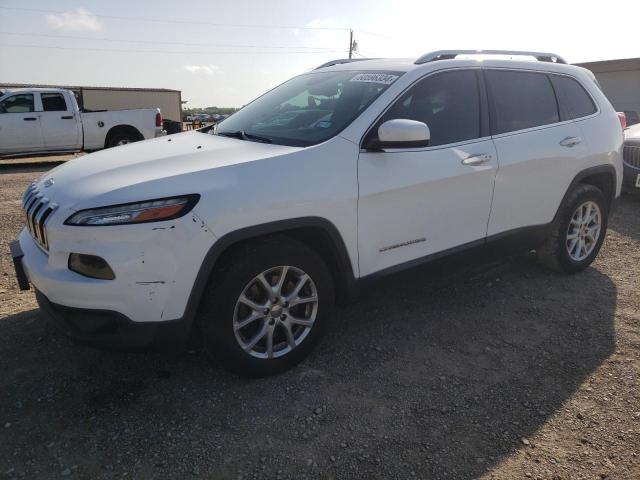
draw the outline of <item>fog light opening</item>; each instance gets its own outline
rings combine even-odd
[[[91,278],[105,280],[111,280],[115,279],[115,275],[113,271],[106,261],[102,258],[97,256],[77,253],[72,253],[69,255],[68,266],[69,269],[81,275]]]

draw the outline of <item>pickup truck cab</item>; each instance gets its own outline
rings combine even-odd
[[[462,58],[477,51],[438,51],[413,59],[336,60],[288,81],[255,100],[213,128],[192,131],[82,156],[50,171],[28,186],[22,201],[27,225],[11,248],[21,289],[34,285],[40,307],[64,333],[82,341],[119,348],[133,348],[155,344],[183,345],[192,333],[222,365],[243,375],[260,376],[281,372],[305,358],[332,322],[334,302],[342,303],[371,280],[463,250],[510,245],[523,250],[533,249],[543,264],[559,272],[576,273],[588,267],[595,258],[605,237],[609,212],[621,192],[623,132],[618,116],[588,70],[567,64],[557,54],[495,51],[483,53],[532,57],[539,61]]]
[[[11,89],[0,96],[0,154],[23,154],[41,152],[61,152],[87,150],[97,150],[164,135],[162,128],[162,116],[159,109],[141,109],[87,112],[80,110],[74,95],[70,90],[50,88]]]

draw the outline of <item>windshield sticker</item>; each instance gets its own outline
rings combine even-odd
[[[316,124],[317,129],[318,128],[328,128],[331,126],[331,122],[329,121],[321,121]]]
[[[380,84],[389,85],[395,81],[399,77],[396,75],[389,74],[367,73],[362,73],[357,75],[350,79],[350,82],[359,82],[376,83]]]

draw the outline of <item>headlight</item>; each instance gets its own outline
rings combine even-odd
[[[72,215],[65,221],[65,225],[84,226],[102,226],[119,225],[163,221],[178,218],[188,213],[201,197],[196,194],[182,196],[160,199],[82,210]]]

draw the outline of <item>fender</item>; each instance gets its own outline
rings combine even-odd
[[[207,283],[222,253],[231,246],[239,242],[271,234],[293,234],[301,229],[312,227],[321,229],[330,239],[332,253],[335,258],[333,259],[338,269],[339,278],[337,284],[337,290],[344,286],[348,298],[355,290],[355,277],[345,244],[338,230],[333,223],[326,219],[319,217],[301,217],[271,222],[244,228],[230,232],[221,237],[214,243],[205,256],[194,283],[182,319],[186,335],[190,330]]]
[[[137,136],[139,140],[144,140],[144,135],[135,127],[131,125],[127,124],[120,124],[113,126],[108,130],[106,136],[105,134],[104,148],[106,148],[111,136],[115,134],[116,132],[121,131],[125,131],[130,132]],[[84,130],[83,133],[84,136]]]
[[[610,193],[610,198],[607,198],[611,212],[611,207],[615,205],[617,186],[616,172],[614,167],[608,164],[606,165],[600,165],[588,168],[581,171],[574,177],[567,189],[552,221],[553,224],[557,219],[562,206],[565,202],[568,196],[573,189],[586,178],[595,175],[604,173],[610,175],[612,182],[612,190]]]

